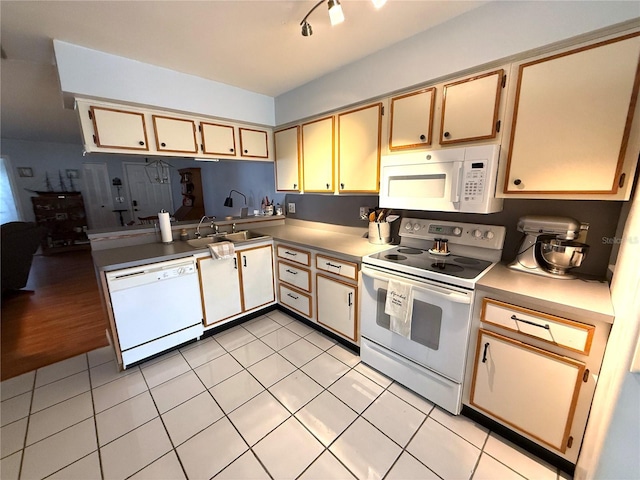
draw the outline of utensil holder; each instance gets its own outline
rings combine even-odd
[[[369,243],[376,244],[386,244],[390,243],[391,236],[391,232],[390,223],[384,222],[369,222],[369,232],[368,237]]]

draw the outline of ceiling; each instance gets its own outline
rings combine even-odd
[[[386,47],[482,5],[487,1],[390,0],[377,12],[369,0],[342,0],[345,22],[334,27],[330,26],[326,5],[321,5],[307,18],[313,29],[313,36],[302,37],[300,22],[317,0],[99,1],[0,1],[0,29],[2,50],[6,56],[1,62],[1,138],[80,144],[81,140],[75,112],[64,109],[56,71],[52,39],[58,39],[81,46],[220,82],[251,91],[275,97]]]

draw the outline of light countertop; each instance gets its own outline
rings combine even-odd
[[[581,279],[566,280],[549,278],[510,269],[505,264],[497,264],[477,282],[477,290],[500,295],[500,299],[507,301],[532,305],[532,308],[543,308],[549,313],[587,321],[598,321],[612,324],[614,319],[614,312],[608,283],[604,281]]]

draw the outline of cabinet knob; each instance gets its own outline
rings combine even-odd
[[[234,149],[232,148],[231,147],[229,151],[232,153],[234,152]]]
[[[421,137],[419,137],[421,141],[425,141],[426,140],[426,136],[423,134],[421,135],[419,136]]]
[[[143,146],[146,144],[142,141],[139,141],[139,145]]]
[[[344,189],[345,188],[345,184],[343,183],[339,184],[341,185],[341,189]]]
[[[328,189],[330,188],[330,184],[328,182],[326,185],[327,190]]]
[[[444,132],[443,136],[446,138],[449,138],[450,137],[450,133],[448,132]]]
[[[162,147],[166,147],[166,143],[162,142],[161,145]]]
[[[297,189],[297,184],[294,183],[293,185],[293,189]]]
[[[247,154],[248,152],[247,148],[246,150],[245,148],[244,153]]]
[[[515,179],[513,183],[515,183],[513,184],[517,186],[520,185],[522,183],[521,179]]]

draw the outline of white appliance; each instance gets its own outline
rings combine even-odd
[[[203,332],[203,320],[200,290],[195,260],[190,256],[188,259],[180,259],[109,272],[106,276],[117,332],[119,348],[122,354],[123,368],[127,366],[178,345],[201,336]]]
[[[463,382],[471,324],[471,317],[475,284],[501,257],[506,227],[407,218],[402,220],[400,228],[401,242],[399,246],[364,257],[362,266],[363,288],[361,299],[361,357],[364,362],[454,414],[461,413]],[[398,281],[411,286],[412,313],[410,335],[406,337],[390,330],[390,317],[384,311],[390,280]],[[436,251],[432,248],[437,246],[441,247]]]
[[[499,144],[460,148],[455,148],[395,154],[382,156],[381,163],[380,206],[385,208],[470,213],[492,213],[502,211],[504,201],[495,197],[500,148]]]

